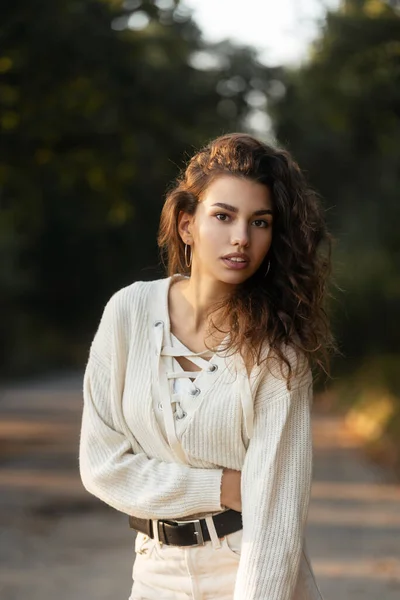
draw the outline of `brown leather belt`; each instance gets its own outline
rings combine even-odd
[[[154,539],[153,526],[157,525],[159,538],[160,542],[168,545],[189,546],[204,545],[204,543],[211,540],[205,518],[190,521],[141,519],[133,516],[129,516],[129,526],[134,529],[143,533]],[[229,509],[221,513],[212,516],[217,534],[219,538],[239,530],[243,528],[242,519],[242,513]]]

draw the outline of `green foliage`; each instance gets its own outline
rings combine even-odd
[[[227,44],[207,46],[191,19],[176,4],[146,0],[42,0],[32,3],[27,0],[3,1],[0,7],[0,129],[2,142],[0,149],[0,279],[2,316],[0,361],[3,372],[16,373],[47,366],[73,364],[86,358],[87,346],[104,304],[113,291],[137,279],[154,278],[159,272],[156,239],[159,214],[166,186],[173,179],[187,154],[210,138],[227,131],[241,129],[249,109],[246,98],[261,70],[252,51]],[[235,77],[241,83],[226,96],[224,89]]]
[[[400,17],[387,3],[376,0],[346,0],[338,12],[328,14],[321,36],[314,45],[309,62],[298,70],[284,70],[281,80],[287,91],[283,97],[269,97],[269,107],[274,119],[277,138],[292,151],[325,201],[327,220],[337,239],[335,250],[335,279],[345,293],[334,292],[338,299],[334,306],[337,332],[345,357],[359,362],[365,357],[398,350],[400,338],[400,323],[398,316],[400,301],[400,238],[399,234],[400,144]]]
[[[335,278],[344,292],[333,306],[336,329],[349,371],[367,356],[397,352],[399,344],[400,238],[398,234],[400,174],[400,15],[381,0],[346,0],[338,11],[329,15],[307,63],[298,69],[261,68],[250,49],[234,47],[228,42],[210,46],[178,3],[152,0],[40,0],[36,2],[4,0],[0,7],[0,208],[0,333],[1,337],[0,362],[3,373],[26,372],[40,367],[82,363],[104,302],[114,290],[137,279],[148,279],[161,275],[156,246],[156,232],[165,189],[194,148],[222,132],[244,129],[250,104],[265,93],[278,140],[292,151],[326,201],[328,222],[338,241],[335,251]]]

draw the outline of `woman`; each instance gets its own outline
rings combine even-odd
[[[218,599],[223,600],[321,600],[304,541],[312,474],[312,447],[310,419],[312,400],[312,366],[329,367],[329,351],[335,347],[324,307],[330,263],[330,239],[317,198],[307,186],[302,173],[287,151],[270,147],[243,133],[221,136],[195,155],[168,195],[162,211],[158,242],[168,260],[168,278],[147,282],[137,282],[117,292],[107,304],[93,342],[84,378],[84,399],[80,451],[80,472],[85,489],[116,509],[129,515],[130,526],[138,531],[135,543],[136,556],[130,600]]]

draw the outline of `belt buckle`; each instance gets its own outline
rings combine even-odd
[[[198,546],[201,545],[205,545],[203,534],[200,523],[199,519],[195,520],[193,520],[181,521],[174,520],[178,525],[182,525],[190,523],[193,523],[195,528],[195,532],[194,532],[197,537],[198,542],[196,543],[198,544],[191,544],[190,547]]]

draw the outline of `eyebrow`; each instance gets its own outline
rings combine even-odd
[[[211,206],[217,206],[223,208],[232,212],[237,213],[239,212],[239,209],[231,205],[224,203],[216,203]],[[270,209],[260,209],[262,210],[258,210],[253,213],[253,216],[257,216],[262,215],[269,214],[273,215],[273,211]]]

